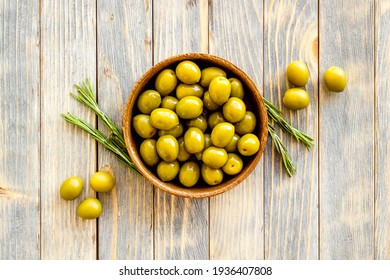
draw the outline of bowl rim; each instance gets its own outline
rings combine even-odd
[[[250,173],[254,170],[263,154],[268,136],[268,117],[261,93],[251,78],[242,70],[230,61],[215,55],[203,53],[185,53],[183,54],[175,55],[167,58],[157,63],[147,70],[135,84],[128,97],[124,110],[122,123],[126,147],[131,159],[141,174],[156,187],[173,195],[189,198],[202,198],[211,197],[225,192],[233,188],[248,177]],[[135,105],[137,97],[145,90],[145,86],[161,71],[165,68],[184,60],[203,61],[222,68],[226,71],[235,73],[236,76],[240,76],[240,80],[249,88],[257,101],[258,113],[261,118],[261,126],[258,134],[260,143],[260,147],[254,158],[245,167],[237,177],[237,175],[222,183],[216,186],[200,187],[192,187],[190,188],[180,187],[173,183],[161,181],[143,162],[135,146],[135,141],[131,141],[132,125],[130,125],[132,118],[132,112]]]

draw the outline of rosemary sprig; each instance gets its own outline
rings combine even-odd
[[[289,133],[290,134],[299,142],[299,141],[303,143],[309,151],[314,145],[314,140],[310,137],[301,131],[295,128],[288,123],[283,119],[281,111],[267,99],[263,97],[264,102],[267,110],[268,116],[276,122],[284,131]]]
[[[99,118],[109,130],[120,144],[123,147],[125,147],[125,143],[124,138],[120,130],[112,121],[99,107],[94,95],[91,83],[89,79],[87,79],[82,82],[82,86],[74,85],[77,90],[77,94],[71,92],[70,95],[83,104],[87,106],[93,110]]]
[[[110,138],[105,135],[100,131],[96,129],[87,123],[83,120],[69,113],[62,115],[66,121],[74,125],[87,132],[94,139],[100,143],[108,150],[114,153],[119,160],[128,167],[137,173],[140,174],[131,160],[126,150],[123,150],[123,147],[119,144],[111,136]]]
[[[272,139],[276,149],[281,156],[282,158],[283,164],[287,172],[290,177],[296,172],[296,169],[288,152],[285,146],[282,142],[278,135],[276,133],[273,127],[270,123],[270,120],[268,123],[268,132]]]

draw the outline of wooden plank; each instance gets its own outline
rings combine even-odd
[[[265,1],[264,34],[264,90],[265,96],[281,109],[285,119],[295,127],[312,136],[317,144],[318,122],[318,28],[318,0],[306,0],[290,1]],[[284,168],[280,156],[276,151],[270,140],[266,149],[265,160],[265,254],[265,259],[318,259],[318,148],[307,151],[304,145],[298,142],[290,135],[282,131],[275,125],[276,130],[290,154],[297,170],[296,174],[290,178]],[[282,100],[285,91],[294,86],[287,83],[286,70],[288,64],[297,60],[303,61],[309,66],[310,78],[305,90],[309,93],[311,101],[308,108],[298,111],[292,111],[283,106]]]
[[[390,259],[390,156],[390,134],[389,130],[390,110],[390,101],[388,92],[390,88],[389,79],[390,71],[389,67],[390,63],[390,37],[389,33],[390,19],[390,1],[376,1],[376,50],[375,54],[376,66],[376,98],[375,109],[376,107],[375,122],[376,127],[375,134],[375,179],[376,183],[375,200],[375,259]]]
[[[209,199],[200,199],[194,200],[177,197],[156,189],[154,201],[155,205],[154,213],[155,225],[155,259],[209,259],[208,220],[209,213],[208,210]],[[154,63],[156,63],[170,56],[187,52],[207,52],[208,40],[208,32],[207,9],[208,5],[206,0],[188,0],[184,1],[164,0],[153,1],[154,34],[153,32]]]
[[[233,189],[223,194],[210,199],[210,259],[264,259],[264,251],[263,186],[263,158],[247,179]],[[263,34],[263,6],[262,1],[213,1],[210,6],[210,53],[226,58],[245,71],[262,91],[263,79],[263,50],[262,46]]]
[[[0,148],[0,259],[39,259],[40,255],[39,197],[40,185],[40,136],[39,132],[40,124],[40,96],[39,89],[40,85],[39,66],[39,1],[17,1],[8,0],[0,2]]]
[[[41,255],[42,259],[96,259],[96,220],[83,220],[76,216],[77,205],[81,200],[96,195],[89,186],[88,182],[96,167],[96,144],[86,133],[65,122],[60,114],[68,111],[95,125],[95,115],[69,96],[69,92],[73,90],[72,85],[88,77],[95,83],[96,67],[95,1],[67,0],[69,1],[42,1],[41,30],[42,45],[41,50],[42,76],[41,80],[42,88],[42,112],[41,116],[42,130],[42,149],[41,166],[42,170],[41,185],[41,228],[42,234]],[[79,198],[70,202],[62,200],[59,195],[59,188],[63,180],[72,175],[80,176],[84,181],[84,190]]]
[[[374,1],[365,1],[356,6],[356,1],[320,1],[320,73],[321,81],[319,102],[320,106],[319,142],[320,154],[320,259],[372,259],[374,255],[374,103]],[[344,69],[347,74],[347,89],[342,93],[332,93],[327,90],[322,78],[325,70],[334,64]]]
[[[152,1],[148,0],[124,1],[99,1],[97,7],[98,23],[98,71],[99,75],[98,90],[99,103],[103,111],[108,112],[113,121],[121,127],[122,121],[122,111],[134,84],[148,68],[152,67]],[[99,167],[109,164],[116,178],[116,188],[108,194],[98,194],[104,206],[104,210],[99,220],[99,259],[153,259],[153,186],[140,176],[135,174],[122,164],[112,155],[99,145]],[[99,129],[103,129],[103,124],[99,123]]]

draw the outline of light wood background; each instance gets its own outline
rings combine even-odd
[[[104,1],[82,0],[0,0],[0,259],[390,259],[390,81],[390,0],[319,0],[131,0]],[[172,196],[159,190],[127,169],[86,134],[66,123],[59,115],[64,112],[72,112],[104,130],[91,111],[84,108],[69,96],[73,84],[89,77],[101,106],[117,124],[121,123],[123,107],[134,84],[149,67],[167,57],[186,52],[201,52],[214,54],[228,59],[247,72],[268,99],[281,108],[287,120],[314,138],[317,146],[309,152],[288,135],[278,130],[297,167],[297,175],[289,178],[270,140],[259,164],[250,177],[233,190],[213,198],[193,200]],[[82,198],[97,196],[90,188],[85,188],[80,198],[69,203],[59,198],[59,185],[69,176],[78,175],[87,183],[91,175],[99,169],[110,170],[116,176],[117,186],[111,193],[98,195],[105,209],[99,220],[85,221],[76,217],[75,209]],[[310,72],[310,80],[306,88],[311,98],[310,107],[294,113],[283,107],[281,100],[288,85],[285,74],[286,65],[297,59],[307,62]],[[330,93],[325,87],[322,77],[325,70],[332,65],[340,66],[347,72],[348,84],[344,93]]]

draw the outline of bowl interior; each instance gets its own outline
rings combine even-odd
[[[268,119],[265,107],[260,93],[253,81],[240,69],[236,66],[228,61],[219,57],[207,54],[193,53],[188,54],[184,54],[168,58],[155,65],[146,72],[135,85],[129,97],[124,111],[123,122],[123,128],[127,149],[132,160],[137,167],[141,174],[157,187],[172,194],[184,197],[197,198],[201,198],[213,196],[224,192],[232,188],[246,178],[255,167],[262,155],[265,147],[268,134]],[[136,104],[137,98],[143,91],[154,88],[155,79],[158,73],[164,69],[168,68],[175,70],[176,65],[183,60],[191,60],[198,64],[201,69],[211,66],[221,67],[227,73],[227,77],[234,77],[239,79],[244,86],[245,94],[244,101],[248,110],[252,111],[255,115],[257,119],[256,129],[253,133],[258,136],[260,143],[260,149],[256,154],[248,158],[242,157],[244,162],[244,166],[241,172],[234,176],[225,175],[224,181],[220,184],[216,186],[209,186],[200,179],[194,187],[188,188],[182,187],[178,181],[166,182],[161,181],[157,176],[154,168],[147,166],[142,160],[139,153],[139,147],[143,139],[136,134],[131,124],[133,117],[139,113]]]

